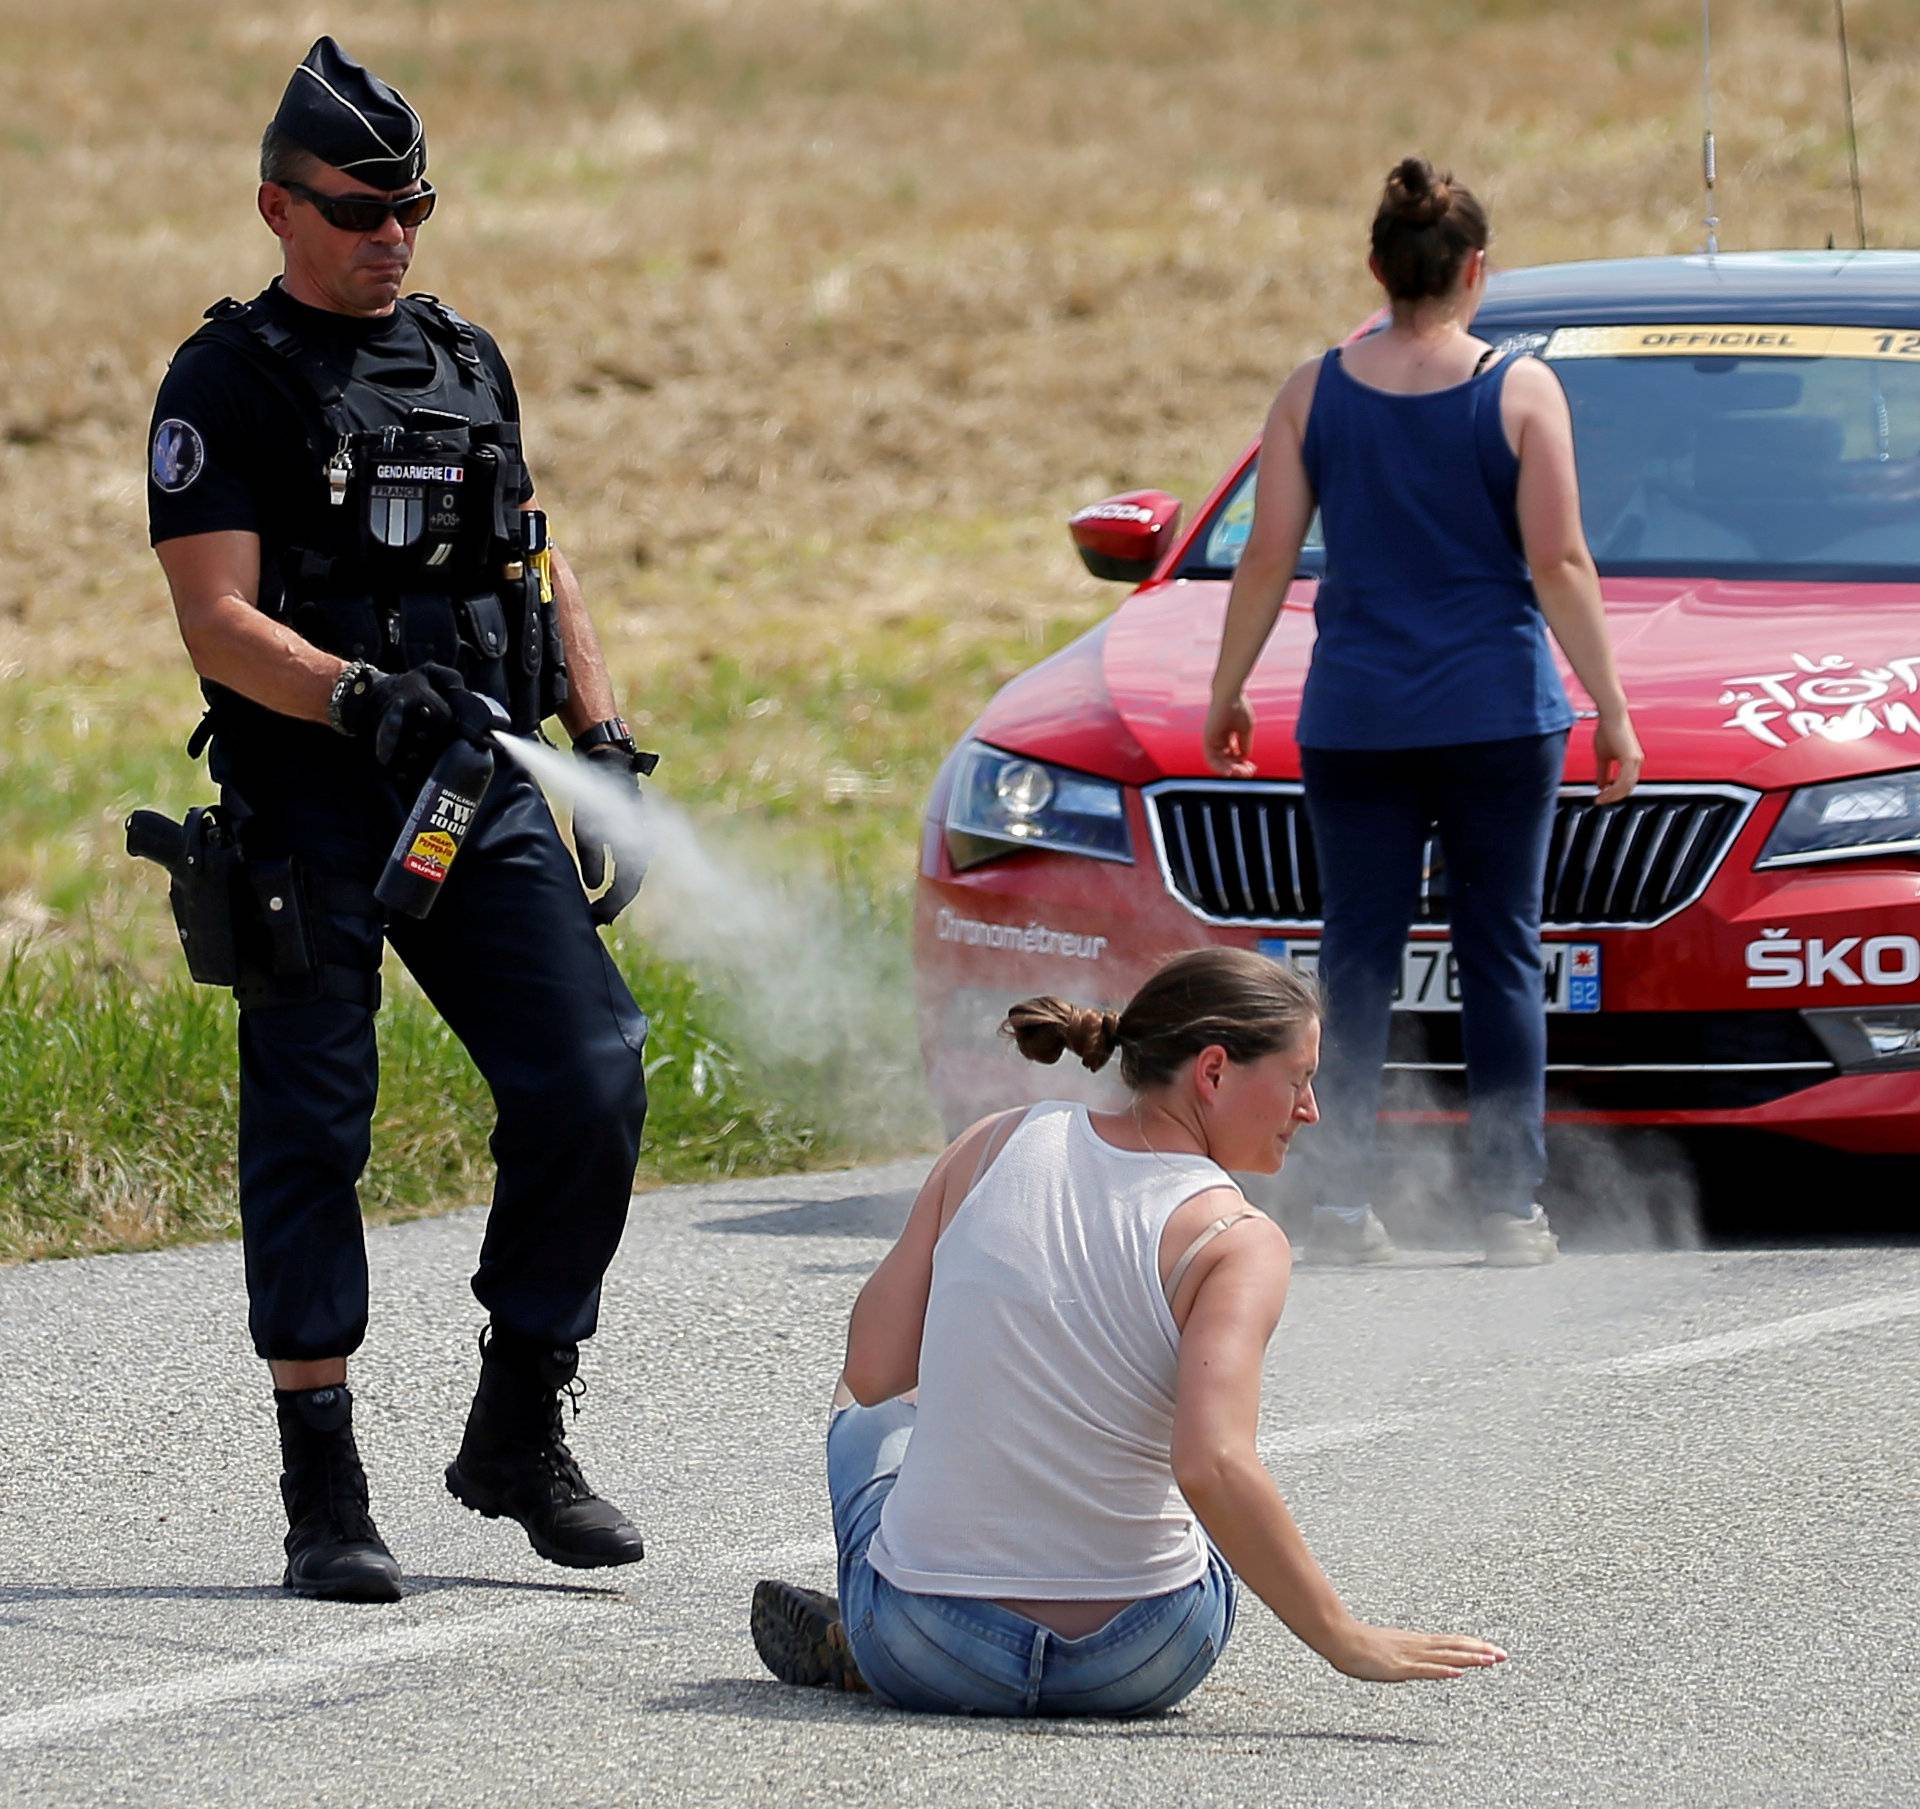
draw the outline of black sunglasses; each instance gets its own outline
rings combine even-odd
[[[380,230],[391,215],[404,230],[417,227],[432,215],[438,197],[432,185],[424,184],[417,192],[394,201],[367,195],[332,196],[297,182],[286,182],[280,185],[311,204],[329,224],[340,230],[361,234]]]

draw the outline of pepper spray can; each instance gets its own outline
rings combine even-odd
[[[378,901],[389,910],[422,919],[427,916],[476,817],[494,771],[494,755],[477,734],[508,726],[506,712],[492,699],[477,693],[467,693],[473,704],[484,707],[475,738],[456,739],[445,749],[422,787],[373,893]]]

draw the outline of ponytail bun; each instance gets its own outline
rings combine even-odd
[[[1376,274],[1394,301],[1411,302],[1445,296],[1454,288],[1468,256],[1489,243],[1487,212],[1470,190],[1449,172],[1437,173],[1425,157],[1407,156],[1389,172],[1371,228],[1371,246]]]
[[[1445,217],[1453,200],[1450,178],[1437,175],[1430,163],[1422,157],[1408,155],[1389,173],[1385,187],[1385,206],[1397,220],[1414,227],[1432,226]]]
[[[1112,1011],[1093,1010],[1050,995],[1029,999],[1010,1008],[1001,1030],[1013,1038],[1023,1058],[1050,1065],[1058,1061],[1064,1051],[1071,1050],[1090,1071],[1098,1072],[1111,1058],[1118,1044],[1119,1014]]]

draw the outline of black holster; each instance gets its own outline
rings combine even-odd
[[[379,915],[370,889],[347,880],[304,874],[292,859],[246,860],[234,824],[218,805],[191,809],[182,823],[148,810],[135,811],[125,825],[128,853],[160,864],[170,874],[169,900],[193,981],[231,988],[241,1008],[338,998],[374,1009],[379,1001],[379,976],[323,960],[316,947],[313,906]]]
[[[151,810],[134,811],[126,823],[126,845],[130,855],[155,861],[169,873],[169,902],[191,977],[198,984],[236,986],[239,976],[234,889],[240,865],[239,849],[217,806],[192,808],[181,824]]]
[[[537,509],[516,511],[500,546],[503,572],[518,572],[520,576],[504,580],[503,589],[512,626],[507,676],[509,719],[514,732],[528,735],[563,708],[571,692],[557,604],[546,595],[538,569],[552,558],[545,513]]]

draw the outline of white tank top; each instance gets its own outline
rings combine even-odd
[[[1179,1335],[1157,1269],[1162,1233],[1174,1209],[1201,1191],[1234,1183],[1204,1156],[1125,1151],[1100,1140],[1081,1105],[1047,1101],[1030,1109],[937,1241],[922,1343],[915,1429],[869,1550],[875,1571],[908,1593],[1051,1600],[1139,1598],[1181,1589],[1205,1571],[1204,1539],[1172,1476],[1171,1448]]]

